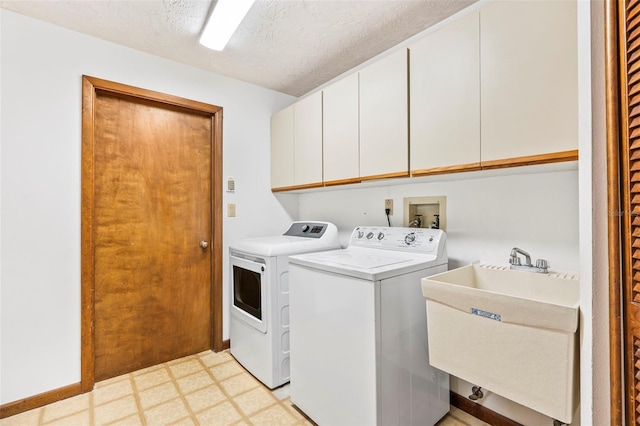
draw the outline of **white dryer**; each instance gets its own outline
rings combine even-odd
[[[381,227],[358,227],[352,233],[348,247],[344,249],[290,257],[291,363],[291,401],[319,425],[433,425],[449,411],[449,375],[429,365],[425,305],[421,290],[421,278],[447,270],[446,235],[442,230]]]
[[[248,371],[270,388],[274,388],[288,382],[290,374],[289,355],[289,279],[288,256],[294,254],[336,249],[340,248],[339,238],[336,226],[326,222],[294,222],[283,235],[245,239],[230,245],[230,264],[231,296],[230,319],[230,352]]]

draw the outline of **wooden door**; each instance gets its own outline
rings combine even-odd
[[[623,302],[624,334],[623,338],[626,391],[626,408],[627,424],[640,424],[640,1],[624,1],[624,7],[620,7],[620,24],[621,49],[620,64],[621,86],[621,144],[620,148],[622,195],[622,212],[629,213],[622,216],[623,272],[622,276],[623,288],[622,294]]]
[[[211,113],[170,102],[108,90],[95,90],[92,103],[92,199],[91,230],[93,289],[93,325],[94,379],[101,380],[212,348],[213,338],[212,310],[222,308],[214,305],[212,250],[221,245],[214,238],[214,206],[220,206],[212,199],[218,191],[213,191],[214,161],[216,123]]]
[[[610,321],[611,425],[640,424],[640,1],[634,0],[617,1],[607,0],[605,9],[606,31],[607,142],[608,154],[609,253]]]

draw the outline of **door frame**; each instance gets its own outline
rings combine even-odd
[[[94,264],[95,245],[94,238],[94,108],[98,93],[108,93],[143,101],[157,103],[193,113],[210,117],[212,126],[211,161],[212,242],[210,251],[211,259],[211,325],[210,348],[216,352],[224,349],[222,330],[222,149],[222,130],[223,108],[217,106],[88,76],[82,75],[82,110],[81,199],[81,392],[88,392],[93,389],[95,382],[95,367],[94,325],[95,317],[94,294],[95,277]]]

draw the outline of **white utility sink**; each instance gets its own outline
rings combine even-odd
[[[474,264],[422,279],[422,291],[427,300],[427,315],[430,364],[451,374],[565,423],[571,423],[579,398],[578,385],[579,369],[578,354],[579,280],[577,275],[552,273],[544,274],[510,269],[506,267]]]

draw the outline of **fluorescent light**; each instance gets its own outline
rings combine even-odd
[[[228,41],[243,19],[251,7],[255,0],[218,0],[216,5],[204,29],[200,38],[200,44],[211,49],[220,51],[223,50]]]

